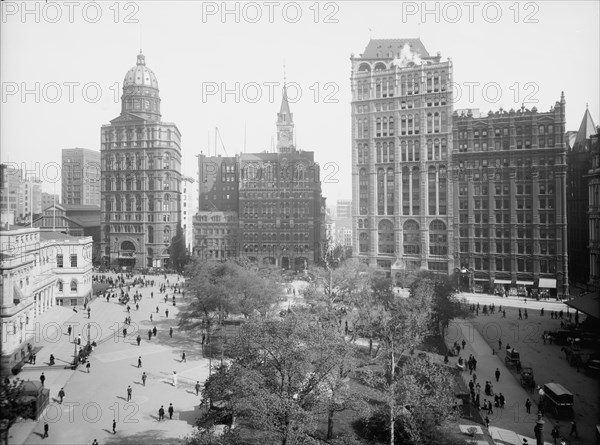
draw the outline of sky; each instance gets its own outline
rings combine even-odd
[[[439,53],[453,62],[454,109],[478,108],[482,111],[536,106],[539,111],[549,111],[564,90],[567,104],[567,130],[578,130],[587,105],[595,123],[600,124],[600,1],[485,2],[315,1],[202,2],[186,1],[90,2],[3,2],[0,29],[0,78],[2,86],[0,109],[0,161],[20,166],[44,180],[43,191],[60,192],[61,149],[79,147],[100,150],[100,127],[119,115],[122,81],[142,48],[148,66],[156,74],[160,90],[162,121],[176,123],[182,135],[183,174],[197,178],[197,153],[231,155],[237,153],[271,151],[276,132],[275,124],[285,75],[293,114],[297,148],[313,152],[322,169],[323,191],[329,202],[351,197],[351,53],[358,57],[371,39],[419,37],[430,54]],[[215,128],[221,136],[215,145]]]

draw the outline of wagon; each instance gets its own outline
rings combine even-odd
[[[514,366],[518,368],[519,368],[521,364],[520,359],[520,354],[517,350],[513,348],[514,349],[508,349],[506,352],[505,360],[505,364],[508,366]]]
[[[525,388],[532,392],[536,386],[534,378],[533,369],[530,367],[523,367],[521,371],[520,378],[521,385]]]
[[[556,383],[548,383],[544,385],[544,395],[543,402],[545,411],[553,414],[556,419],[566,418],[567,419],[573,419],[574,415],[573,406],[573,394],[560,384]]]

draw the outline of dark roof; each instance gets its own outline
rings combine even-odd
[[[75,241],[80,239],[82,237],[78,237],[70,235],[65,234],[61,232],[57,232],[44,230],[40,230],[40,236],[41,240],[46,240],[44,241],[50,240]]]
[[[89,227],[100,226],[101,217],[99,212],[97,215],[73,215],[66,218],[70,220],[82,227]]]
[[[388,52],[392,52],[392,58],[397,57],[397,54],[400,53],[406,43],[410,46],[412,51],[417,53],[421,57],[431,57],[419,38],[405,38],[403,39],[372,39],[370,40],[361,57],[365,59],[380,59],[391,58],[387,56]],[[381,55],[377,57],[377,53],[381,53]]]
[[[61,207],[65,210],[70,211],[100,211],[100,206],[96,205],[83,205],[61,204],[57,204],[57,207]]]
[[[587,107],[573,145],[574,148],[585,149],[587,142],[592,135],[596,134],[596,127]]]
[[[582,295],[573,299],[567,301],[564,303],[571,307],[597,319],[600,319],[600,293],[589,293],[591,294]]]

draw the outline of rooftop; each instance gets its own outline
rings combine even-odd
[[[371,39],[364,51],[360,56],[364,59],[381,59],[383,58],[392,59],[399,56],[406,44],[408,44],[412,52],[416,53],[421,57],[431,57],[419,38],[402,38],[400,39]],[[391,52],[391,56],[387,55]]]

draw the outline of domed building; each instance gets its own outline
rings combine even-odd
[[[181,145],[181,134],[175,124],[161,121],[159,88],[156,76],[152,70],[146,66],[145,57],[140,51],[135,66],[128,70],[123,81],[123,93],[121,97],[121,115],[101,127],[101,207],[102,211],[101,246],[104,265],[122,267],[169,267],[168,249],[180,223]]]

